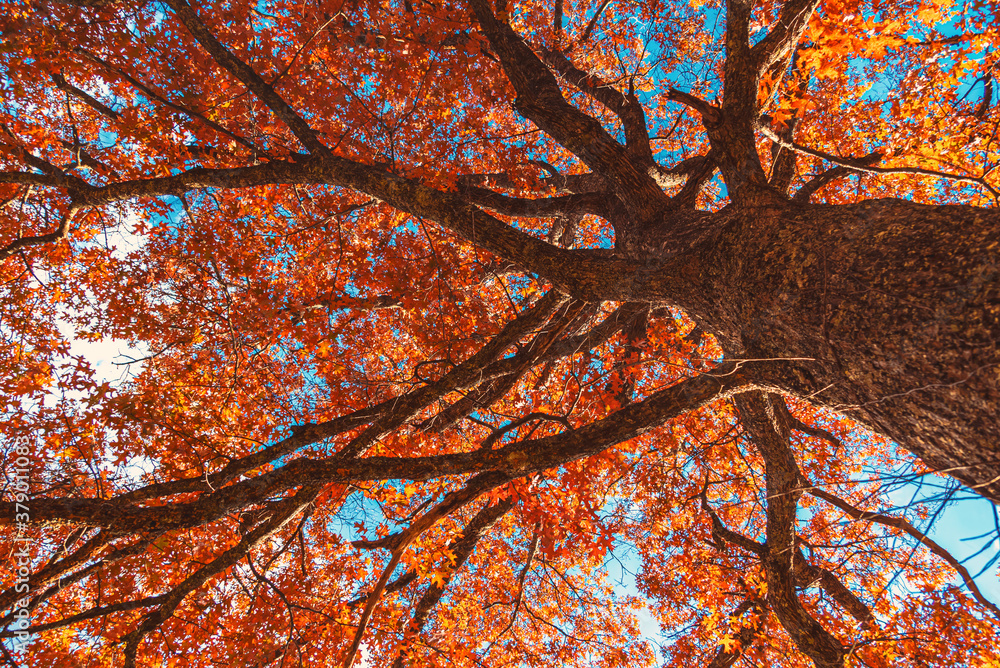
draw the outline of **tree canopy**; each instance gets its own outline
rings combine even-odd
[[[969,493],[1000,501],[1000,214],[1000,113],[994,99],[1000,7],[994,0],[729,0],[263,0],[255,2],[35,0],[2,3],[0,55],[0,446],[4,460],[1,660],[31,666],[340,666],[1000,666],[999,613],[965,566],[927,534],[943,503]],[[110,381],[74,346],[105,339],[127,346]],[[937,473],[958,481],[910,503],[914,489]]]

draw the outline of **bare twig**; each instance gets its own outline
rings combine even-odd
[[[874,154],[858,159],[843,158],[821,151],[808,148],[784,139],[764,124],[758,124],[758,130],[772,141],[784,147],[804,155],[819,158],[853,171],[875,174],[910,174],[935,177],[960,182],[975,184],[989,191],[995,199],[1000,199],[1000,191],[989,184],[984,178],[915,167],[877,167],[864,163],[864,159],[870,159]]]
[[[889,516],[879,513],[861,510],[843,499],[817,487],[807,487],[806,492],[831,504],[848,516],[856,520],[872,522],[891,527],[902,531],[914,538],[920,543],[928,547],[933,553],[947,562],[959,575],[975,599],[1000,619],[1000,609],[984,597],[968,570],[942,546],[917,529],[903,518]]]

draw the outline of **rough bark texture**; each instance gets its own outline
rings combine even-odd
[[[733,217],[720,234],[695,255],[702,279],[726,307],[717,330],[733,357],[772,359],[814,358],[772,365],[773,381],[791,392],[844,413],[901,444],[935,468],[942,469],[994,500],[1000,500],[997,404],[1000,399],[1000,291],[997,254],[1000,249],[1000,215],[997,211],[955,206],[926,206],[898,200],[877,200],[844,207],[771,203],[719,215]]]
[[[769,605],[800,650],[809,657],[821,668],[836,668],[844,665],[845,647],[810,615],[799,600],[796,591],[796,565],[798,554],[796,546],[796,516],[801,489],[802,476],[788,443],[790,427],[781,397],[756,392],[740,395],[736,400],[742,422],[765,460],[767,504],[767,548],[761,556],[766,574]]]

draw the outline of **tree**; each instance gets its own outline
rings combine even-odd
[[[1000,323],[997,111],[992,101],[998,5],[982,0],[967,3],[709,2],[285,2],[212,4],[43,1],[4,5],[1,197],[5,488],[5,660],[41,666],[356,665],[363,652],[369,665],[643,665],[656,657],[636,636],[643,605],[668,634],[660,659],[671,665],[996,665],[996,609],[965,567],[925,534],[934,506],[893,503],[910,484],[942,471],[993,501],[1000,500]],[[143,358],[122,360],[122,382],[102,381],[69,340],[127,340]],[[639,569],[636,591],[613,587],[606,564]],[[26,654],[11,653],[30,632]]]

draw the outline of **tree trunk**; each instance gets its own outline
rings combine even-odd
[[[718,234],[700,246],[688,264],[689,273],[697,272],[705,292],[723,306],[714,314],[726,354],[738,358],[812,358],[768,365],[769,380],[813,402],[850,416],[920,457],[928,466],[945,471],[994,501],[1000,501],[1000,371],[1000,286],[997,279],[1000,248],[1000,212],[965,206],[926,206],[899,200],[875,200],[847,206],[799,205],[764,194],[753,205],[719,213],[729,219]]]

